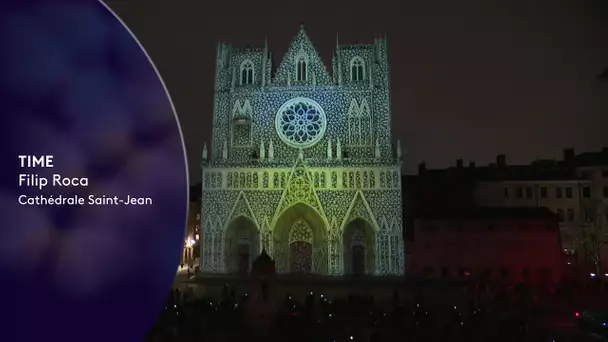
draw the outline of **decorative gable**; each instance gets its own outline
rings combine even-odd
[[[352,221],[359,218],[365,220],[373,227],[378,227],[378,224],[370,208],[368,203],[363,194],[362,191],[358,190],[353,198],[351,202],[345,218],[342,224],[342,232],[346,226]]]
[[[230,224],[233,220],[240,216],[243,216],[248,218],[258,226],[258,223],[249,203],[243,191],[242,190],[239,194],[231,211],[231,213],[228,217],[226,224]]]
[[[252,108],[248,99],[246,99],[242,102],[237,99],[234,104],[232,111],[231,138],[231,145],[234,147],[250,147],[252,144],[252,129],[251,125],[252,119]]]
[[[251,119],[252,113],[253,112],[252,108],[248,99],[245,99],[242,103],[237,99],[234,104],[232,112],[232,118],[237,120],[240,119]]]
[[[298,33],[293,40],[287,52],[278,68],[273,80],[273,85],[285,86],[286,85],[327,85],[331,84],[331,78],[323,62],[306,33],[303,24]]]
[[[299,157],[296,162],[293,168],[285,190],[282,197],[277,211],[275,215],[275,221],[284,210],[297,203],[304,203],[315,209],[324,218],[325,214],[316,192],[312,181],[305,165],[301,157]]]

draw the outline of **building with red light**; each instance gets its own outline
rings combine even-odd
[[[455,280],[478,279],[512,284],[525,282],[536,283],[550,283],[558,281],[564,276],[564,263],[559,231],[559,225],[556,215],[546,208],[488,208],[471,208],[467,210],[438,211],[419,213],[411,219],[410,233],[406,242],[407,260],[407,274],[415,278],[421,278]]]
[[[589,247],[583,243],[585,233],[589,236],[590,228],[603,216],[608,222],[608,212],[601,212],[596,206],[608,207],[608,148],[604,148],[600,151],[576,154],[573,149],[564,149],[562,160],[548,159],[537,160],[527,165],[513,165],[508,163],[505,155],[496,155],[496,162],[485,166],[477,166],[471,161],[466,167],[461,159],[457,160],[455,166],[443,169],[428,169],[424,163],[419,164],[417,176],[405,176],[402,182],[404,189],[405,238],[411,241],[421,220],[427,220],[418,213],[431,212],[444,212],[446,207],[451,211],[463,211],[473,215],[481,214],[478,210],[470,208],[501,207],[508,213],[520,213],[525,208],[542,210],[547,209],[557,218],[562,249],[563,265],[568,274],[587,277],[590,271],[596,273]],[[602,275],[607,272],[608,258],[608,248],[604,248],[600,250],[601,259],[600,266]],[[604,227],[601,239],[605,239],[607,227]],[[508,214],[500,214],[504,216],[500,220],[507,221]],[[412,264],[406,258],[406,264]],[[521,219],[514,216],[513,220]]]

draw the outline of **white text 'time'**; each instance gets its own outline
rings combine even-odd
[[[53,156],[51,155],[33,156],[35,155],[19,155],[18,158],[20,162],[20,168],[34,168],[38,167],[45,168],[53,168]]]

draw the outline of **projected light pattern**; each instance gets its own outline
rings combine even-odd
[[[236,228],[251,231],[258,244],[257,251],[264,249],[275,259],[278,273],[286,273],[298,270],[324,275],[340,275],[355,272],[371,275],[398,275],[404,273],[404,255],[402,234],[401,163],[391,137],[387,50],[385,38],[376,38],[373,43],[339,47],[335,53],[330,75],[302,26],[276,70],[271,65],[269,48],[236,48],[224,43],[218,44],[217,51],[213,127],[213,140],[210,146],[211,158],[202,160],[203,172],[201,270],[208,273],[231,273],[238,257],[233,249]],[[290,230],[296,222],[305,222],[312,232],[312,240],[305,242],[290,242]],[[352,234],[354,225],[366,234]],[[239,228],[233,222],[243,222]],[[356,241],[358,248],[350,248]]]
[[[325,115],[320,106],[310,99],[302,98],[297,98],[289,101],[282,106],[277,113],[276,122],[277,133],[286,144],[296,147],[308,147],[316,143],[322,138],[325,131],[326,123]]]

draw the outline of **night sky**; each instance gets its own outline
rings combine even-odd
[[[563,147],[572,147],[581,152],[608,146],[608,82],[599,82],[597,77],[608,64],[608,1],[526,0],[437,0],[415,1],[398,0],[350,1],[227,1],[175,0],[108,1],[145,47],[164,79],[175,104],[187,146],[191,181],[200,180],[200,157],[204,140],[210,140],[216,41],[221,40],[241,46],[263,46],[265,35],[278,65],[302,21],[329,70],[338,31],[341,44],[373,42],[373,32],[385,32],[389,40],[391,75],[393,135],[402,141],[406,173],[414,173],[418,163],[425,160],[429,167],[452,166],[458,158],[483,164],[494,161],[496,154],[507,154],[507,163],[526,163],[538,158],[559,158]]]

